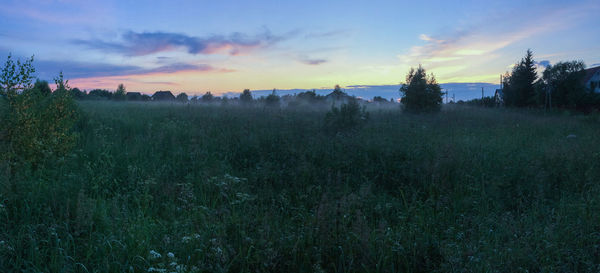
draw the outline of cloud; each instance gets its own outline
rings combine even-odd
[[[332,30],[334,31],[318,32],[312,32],[305,35],[304,36],[305,39],[317,39],[334,38],[348,33],[348,31],[346,30]]]
[[[122,40],[118,42],[95,40],[73,40],[73,44],[83,45],[95,49],[107,52],[114,52],[130,56],[142,56],[160,52],[171,51],[182,48],[191,54],[203,54],[205,55],[216,54],[239,55],[255,49],[265,48],[287,39],[294,35],[297,32],[292,32],[282,35],[273,35],[267,29],[263,33],[252,36],[237,32],[227,35],[215,35],[204,37],[199,37],[176,33],[164,32],[144,32],[140,33],[131,31],[126,32],[121,36]]]
[[[428,35],[424,34],[420,34],[419,39],[422,39],[420,40],[431,42],[429,41],[434,41],[434,39]]]
[[[501,60],[499,56],[505,56],[507,51],[517,52],[513,47],[518,44],[528,42],[540,35],[550,33],[559,29],[568,29],[573,26],[578,18],[587,13],[585,5],[572,5],[567,8],[548,7],[544,9],[545,16],[539,16],[531,17],[524,21],[511,20],[521,15],[504,13],[500,14],[489,14],[482,17],[481,22],[452,31],[445,31],[440,35],[422,34],[418,35],[419,44],[412,47],[406,52],[398,55],[402,67],[408,67],[422,64],[442,81],[496,81],[494,74],[500,74],[504,66],[517,60]],[[545,66],[550,64],[543,61],[539,64]],[[497,69],[491,67],[492,62]],[[523,53],[527,46],[522,49]]]
[[[91,78],[100,77],[123,76],[140,75],[160,73],[174,73],[182,71],[213,72],[231,72],[234,70],[216,68],[206,64],[197,64],[177,63],[150,68],[144,68],[139,66],[106,64],[100,63],[70,62],[44,61],[36,61],[35,64],[40,78],[46,79],[50,79],[54,77],[62,70],[67,78]]]
[[[327,60],[323,59],[305,59],[300,61],[308,65],[319,65],[327,62]]]
[[[547,67],[551,65],[550,61],[548,60],[543,60],[535,63],[537,64],[537,65],[541,67]]]
[[[298,54],[298,55],[294,57],[300,62],[309,65],[320,65],[325,63],[329,61],[327,59],[319,58],[311,58],[304,54]]]

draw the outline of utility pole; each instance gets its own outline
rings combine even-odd
[[[484,100],[484,89],[482,86],[481,90],[482,94],[481,103],[483,107],[485,105]]]
[[[446,104],[448,104],[448,91],[449,90],[445,89],[446,90],[445,95],[446,93]]]

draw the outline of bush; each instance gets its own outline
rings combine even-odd
[[[280,105],[280,98],[276,93],[275,88],[272,93],[266,97],[265,102],[266,106],[273,107],[279,107]]]
[[[339,133],[352,132],[357,130],[369,119],[369,114],[364,106],[361,108],[356,99],[352,99],[347,103],[342,104],[339,108],[332,106],[332,109],[326,114],[325,119],[325,130],[331,133]]]
[[[253,102],[253,98],[251,93],[249,89],[245,89],[242,94],[241,94],[239,98],[242,103],[245,104],[251,104]]]
[[[176,97],[177,101],[184,103],[188,102],[188,97],[186,93],[181,93]]]
[[[491,97],[487,96],[489,97],[484,97],[481,99],[474,99],[467,101],[466,102],[467,105],[472,106],[494,107],[496,106],[496,102],[494,98],[495,97]],[[459,101],[459,105],[460,103],[462,101]]]
[[[31,88],[29,83],[23,82],[23,92],[17,92],[9,87],[4,99],[5,107],[1,114],[3,122],[0,126],[0,141],[3,148],[0,157],[7,162],[12,174],[21,167],[29,166],[34,170],[50,160],[57,159],[67,154],[75,144],[76,136],[72,129],[78,118],[78,110],[72,98],[68,84],[64,81],[61,73],[56,80],[57,88],[52,94],[46,94],[37,88]],[[4,76],[10,75],[10,69],[5,72]]]
[[[213,101],[214,97],[211,92],[206,92],[201,98],[202,102],[207,103],[209,103]]]

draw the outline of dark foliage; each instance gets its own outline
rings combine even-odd
[[[427,76],[426,71],[420,64],[417,69],[411,68],[406,77],[406,82],[400,89],[402,97],[401,101],[404,106],[406,111],[413,112],[435,112],[440,110],[442,103],[442,96],[443,94],[439,85],[436,81],[434,75]]]
[[[560,62],[554,65],[547,66],[540,81],[537,82],[536,89],[539,97],[538,101],[541,101],[540,105],[544,105],[547,107],[552,107],[576,109],[582,111],[588,111],[593,107],[598,105],[598,95],[589,90],[584,86],[583,79],[585,75],[585,64],[580,61],[573,61],[569,62]]]
[[[209,103],[213,101],[214,99],[214,97],[211,92],[207,92],[201,97],[201,101],[205,103]]]
[[[458,102],[458,104],[465,104],[471,106],[493,107],[494,107],[498,106],[497,105],[495,100],[494,97],[485,97],[481,99],[475,99],[469,100],[465,102],[461,100],[461,101]]]
[[[251,104],[253,102],[253,98],[251,93],[249,89],[245,89],[242,93],[239,98],[240,100],[243,104]]]
[[[273,107],[279,107],[280,105],[280,97],[276,94],[276,90],[274,89],[271,94],[270,94],[265,98],[265,102],[266,106]]]
[[[369,119],[369,114],[363,105],[362,109],[355,98],[347,103],[343,103],[340,107],[332,106],[331,110],[326,114],[325,119],[325,130],[330,133],[339,133],[354,132],[360,128]]]
[[[71,96],[75,99],[76,99],[80,100],[85,99],[87,94],[83,91],[82,91],[78,88],[73,88],[70,90]]]
[[[536,81],[537,77],[535,62],[533,58],[533,54],[531,50],[527,50],[525,57],[517,64],[514,67],[511,74],[507,74],[504,78],[503,88],[504,102],[506,106],[513,107],[531,107],[536,105],[536,93],[534,83]]]
[[[176,98],[178,100],[176,101],[183,102],[188,102],[188,97],[186,93],[181,93],[179,94],[178,94]]]
[[[126,100],[126,93],[127,93],[124,85],[123,84],[119,84],[117,89],[113,95],[113,99],[118,101],[122,101]]]
[[[113,94],[109,91],[105,89],[94,89],[90,91],[86,97],[86,99],[95,100],[108,100],[112,98]]]
[[[47,81],[37,79],[34,84],[33,88],[36,89],[40,92],[40,94],[45,96],[50,95],[52,91]]]
[[[13,73],[13,68],[3,69],[2,78],[14,83],[7,91],[5,99],[6,108],[1,112],[0,137],[0,158],[2,162],[6,162],[11,176],[18,169],[29,168],[34,171],[41,165],[65,156],[75,144],[76,135],[73,131],[74,124],[78,119],[78,110],[72,98],[68,82],[63,79],[62,73],[55,79],[56,89],[52,94],[46,92],[43,82],[38,81],[38,88],[28,88],[32,86],[22,79],[32,79],[32,70],[27,66],[32,66],[31,62],[22,63],[18,62]],[[25,89],[21,92],[16,92],[15,87],[20,86]],[[16,190],[14,183],[12,189]]]

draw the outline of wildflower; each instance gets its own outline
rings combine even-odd
[[[162,257],[163,256],[159,253],[153,250],[152,250],[148,253],[150,254],[150,258],[153,259],[157,259]]]
[[[169,258],[174,258],[175,256],[172,252],[168,252],[167,255]]]

